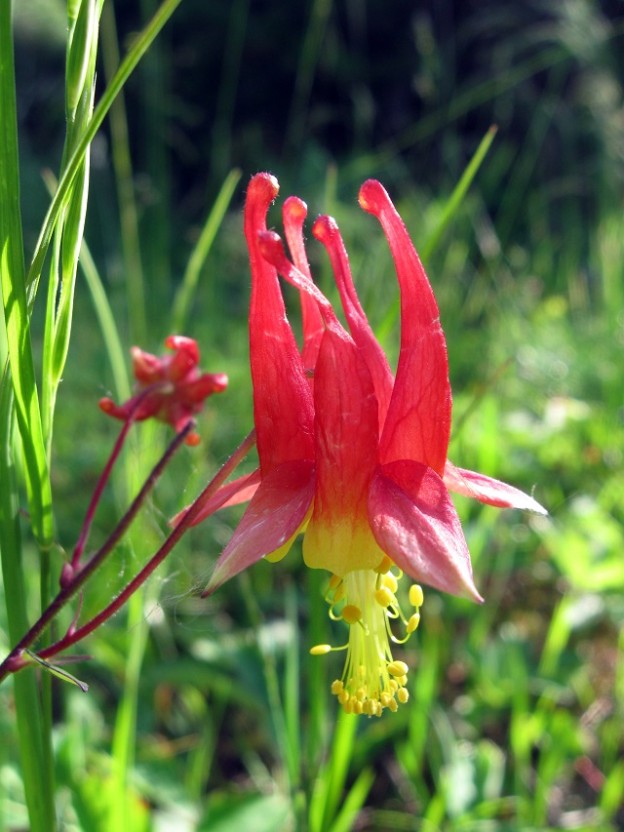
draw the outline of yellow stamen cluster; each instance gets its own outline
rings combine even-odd
[[[329,615],[332,620],[341,620],[349,625],[349,639],[347,644],[337,647],[326,644],[317,644],[309,650],[312,655],[324,655],[332,651],[347,650],[347,655],[343,675],[332,683],[331,690],[347,713],[381,716],[385,708],[396,712],[398,705],[408,702],[407,677],[408,667],[405,662],[393,660],[389,642],[403,644],[417,628],[420,620],[419,609],[423,602],[422,588],[415,584],[410,587],[408,595],[413,612],[406,618],[397,599],[398,586],[402,573],[392,571],[394,564],[387,556],[376,570],[356,570],[341,578],[332,575],[326,597],[329,607]],[[394,635],[391,621],[402,622],[405,634],[401,639]]]

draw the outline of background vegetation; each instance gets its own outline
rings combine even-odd
[[[355,204],[359,183],[374,175],[389,188],[426,262],[447,334],[454,395],[453,461],[530,489],[551,512],[545,520],[458,501],[485,606],[426,592],[421,629],[404,651],[412,667],[410,705],[380,720],[341,718],[327,688],[340,663],[307,656],[308,646],[329,637],[320,575],[302,569],[298,549],[279,565],[260,564],[205,601],[196,596],[239,515],[225,512],[189,534],[143,593],[83,646],[92,658],[74,671],[91,686],[88,695],[55,680],[52,708],[57,815],[66,830],[255,830],[467,830],[624,830],[624,400],[622,392],[624,325],[624,9],[618,0],[506,1],[309,0],[304,4],[249,0],[184,0],[128,82],[92,146],[91,185],[82,267],[76,286],[70,347],[57,400],[51,470],[55,516],[53,574],[76,540],[89,496],[119,428],[96,409],[101,394],[123,394],[124,372],[93,287],[99,274],[124,351],[133,343],[158,353],[165,335],[177,328],[200,341],[204,369],[229,373],[231,387],[201,417],[202,444],[174,460],[135,531],[85,596],[85,614],[107,602],[164,536],[167,519],[194,496],[252,425],[246,326],[249,278],[240,215],[245,183],[258,170],[269,169],[314,212],[333,212],[343,229],[364,307],[391,356],[396,354],[396,292],[385,242]],[[14,4],[23,234],[29,261],[48,202],[46,170],[59,171],[65,140],[66,10],[61,0]],[[157,6],[155,0],[106,1],[102,11],[95,101]],[[15,723],[13,682],[0,687],[0,829],[28,829]],[[93,546],[105,538],[167,434],[145,425],[96,518]],[[205,221],[221,191],[223,202],[236,189],[198,276],[189,306],[174,305],[191,257],[203,253]],[[499,128],[485,160],[449,225],[444,222],[454,188],[489,127]],[[37,615],[39,553],[23,520],[30,621]],[[34,355],[41,355],[45,290],[32,310]],[[332,294],[327,264],[311,245],[318,282]],[[3,655],[12,646],[2,603],[0,641]]]

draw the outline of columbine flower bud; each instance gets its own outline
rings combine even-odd
[[[104,412],[123,421],[141,421],[152,417],[169,424],[178,432],[183,430],[196,413],[200,411],[206,398],[214,393],[222,392],[227,386],[228,380],[225,374],[202,374],[198,367],[200,355],[196,341],[187,337],[171,335],[165,341],[165,346],[174,352],[170,355],[155,356],[136,347],[132,348],[133,371],[137,384],[136,393],[122,405],[117,405],[108,397],[101,398],[99,405]],[[186,439],[186,444],[195,445],[201,440],[196,432],[191,432]]]

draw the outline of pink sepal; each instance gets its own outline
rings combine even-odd
[[[533,498],[524,492],[508,484],[476,472],[456,467],[447,459],[444,472],[444,482],[449,490],[462,495],[496,507],[505,508],[514,508],[530,511],[547,516],[548,511]]]
[[[263,557],[276,551],[294,537],[304,522],[314,496],[314,465],[308,461],[292,461],[279,464],[264,476],[247,509],[228,544],[219,558],[209,583],[203,594],[210,594],[225,582]]]
[[[372,482],[368,502],[370,524],[378,544],[403,571],[415,580],[454,595],[464,596],[478,602],[483,600],[474,584],[469,552],[457,513],[442,479],[430,468],[420,463],[409,460],[401,460],[378,467]]]

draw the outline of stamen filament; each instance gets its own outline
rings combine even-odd
[[[330,689],[347,713],[364,714],[379,717],[385,709],[396,711],[399,705],[408,702],[407,680],[408,666],[405,662],[393,659],[390,643],[403,644],[418,627],[420,619],[419,608],[423,600],[422,588],[413,584],[409,590],[409,602],[416,610],[407,618],[403,613],[396,594],[402,573],[390,572],[394,565],[386,556],[376,570],[356,570],[341,578],[332,575],[325,599],[329,606],[329,616],[332,621],[343,620],[349,627],[349,639],[346,645],[334,647],[328,644],[317,644],[310,649],[311,655],[322,655],[346,648],[347,654],[342,678],[334,680]],[[401,639],[393,633],[391,622],[401,620],[406,633]]]

